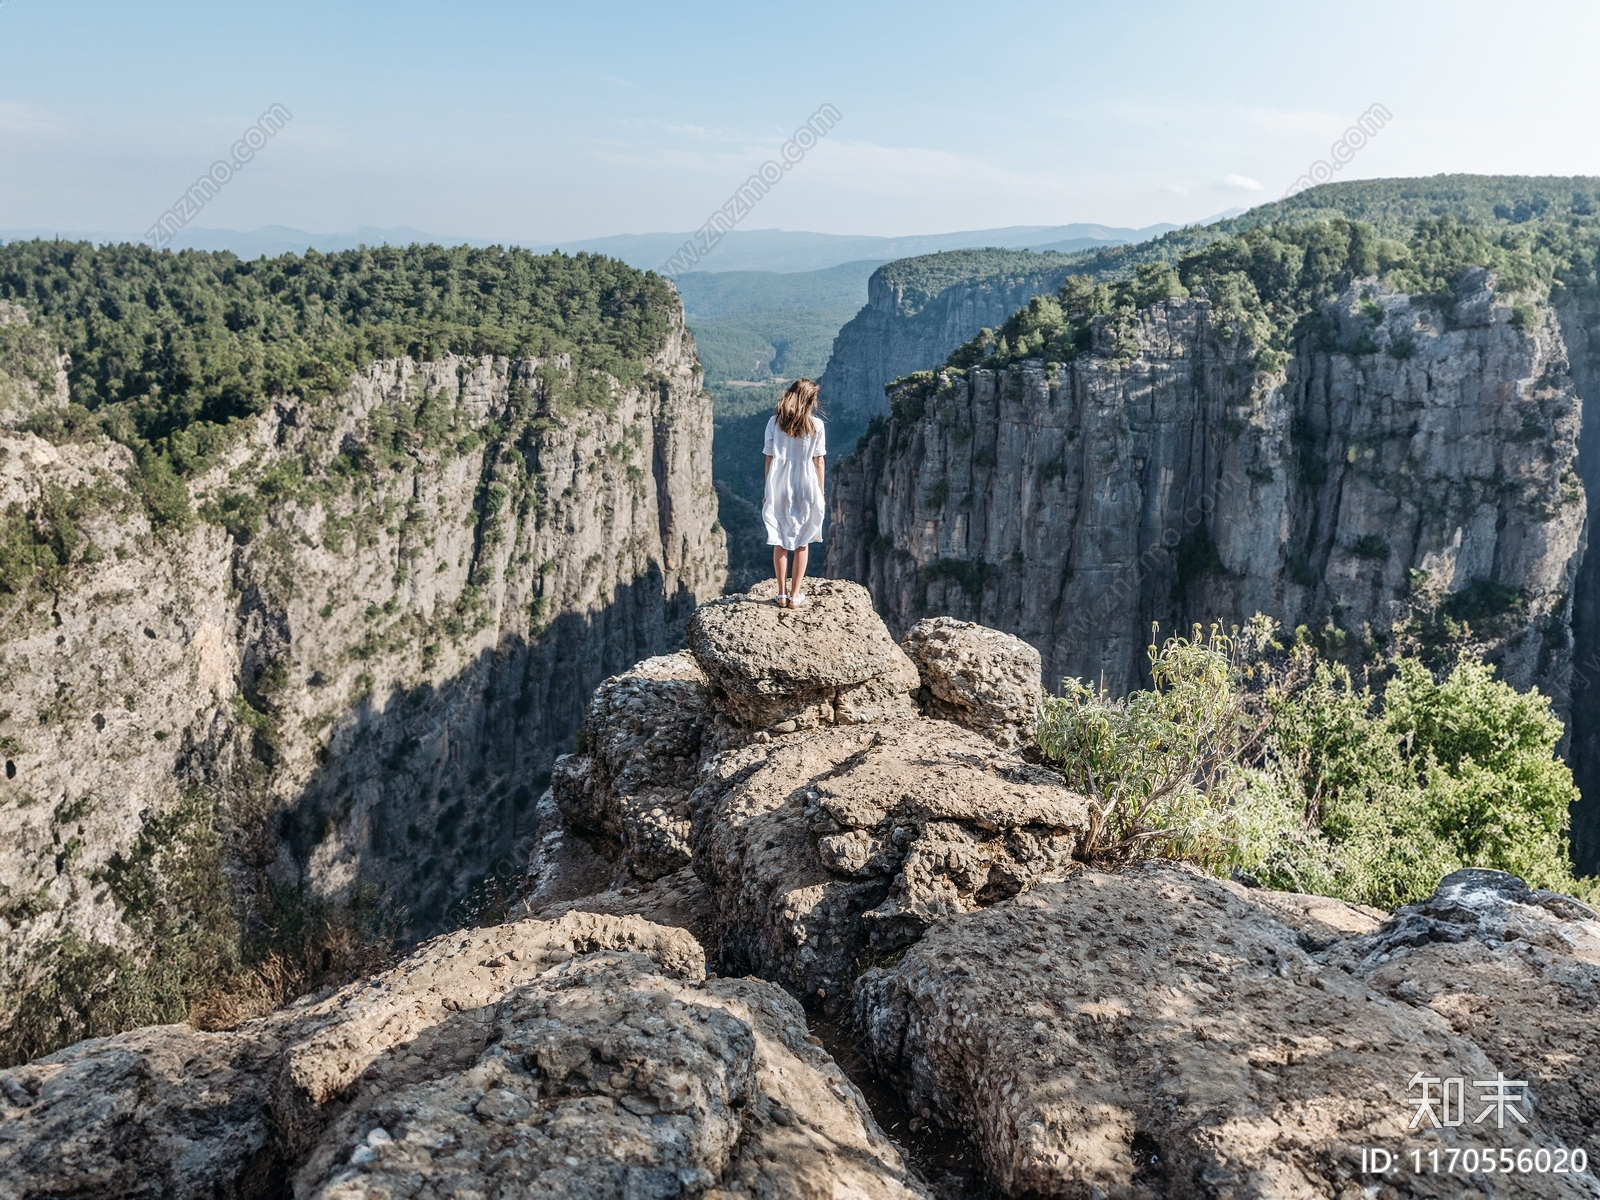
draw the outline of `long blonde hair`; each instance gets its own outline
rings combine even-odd
[[[776,418],[779,429],[788,436],[798,438],[808,436],[815,432],[815,425],[812,418],[818,399],[818,385],[808,378],[797,378],[789,386],[780,398],[776,407]]]

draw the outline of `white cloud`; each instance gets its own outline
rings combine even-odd
[[[1223,178],[1222,184],[1229,187],[1251,191],[1264,191],[1264,185],[1252,178],[1238,174],[1230,173]]]
[[[38,105],[8,100],[0,100],[0,132],[22,135],[55,133],[61,130],[63,124],[55,114]]]

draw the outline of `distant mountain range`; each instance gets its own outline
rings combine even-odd
[[[1070,252],[1135,243],[1159,236],[1178,227],[1166,222],[1138,229],[1086,223],[1051,226],[1018,226],[901,237],[830,234],[772,229],[731,231],[696,267],[697,272],[749,271],[790,272],[814,271],[865,260],[879,262],[948,250],[990,247]],[[269,226],[251,231],[197,228],[181,229],[170,242],[175,249],[229,250],[247,259],[313,249],[326,253],[369,245],[425,243],[491,245],[497,240],[440,236],[404,226],[384,229],[364,226],[350,232],[318,234],[283,226]],[[620,235],[560,242],[520,243],[535,251],[586,251],[613,256],[643,270],[662,266],[694,234],[681,232]],[[32,228],[0,231],[0,241],[58,237],[100,243],[140,240],[135,233]],[[1231,210],[1208,220],[1224,219],[1239,210]]]
[[[780,272],[814,271],[861,260],[885,261],[955,249],[993,247],[1066,252],[1140,242],[1178,227],[1164,223],[1140,229],[1092,224],[1048,226],[1020,226],[901,237],[882,237],[768,230],[732,230],[696,267],[701,271],[758,270]],[[585,250],[615,257],[637,267],[660,267],[694,235],[685,232],[617,235],[581,241],[530,247],[537,249]]]

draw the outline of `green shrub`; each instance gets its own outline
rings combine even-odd
[[[1391,555],[1391,548],[1387,540],[1382,534],[1371,533],[1362,536],[1353,543],[1351,549],[1356,556],[1368,559],[1385,560]]]
[[[1151,650],[1152,688],[1119,700],[1068,679],[1063,697],[1045,700],[1037,740],[1046,757],[1061,764],[1068,785],[1089,795],[1094,813],[1091,855],[1116,860],[1146,854],[1188,859],[1215,871],[1242,870],[1269,887],[1324,894],[1390,908],[1422,898],[1451,870],[1470,865],[1510,871],[1540,887],[1592,895],[1594,885],[1573,878],[1566,833],[1568,807],[1577,796],[1570,770],[1554,753],[1563,729],[1544,695],[1521,692],[1494,678],[1494,668],[1465,652],[1440,680],[1417,658],[1397,657],[1381,697],[1355,685],[1346,667],[1326,659],[1304,631],[1287,649],[1275,643],[1272,623],[1258,616],[1244,632],[1176,637]]]
[[[1115,859],[1152,853],[1193,859],[1216,867],[1230,857],[1232,795],[1243,780],[1233,769],[1252,740],[1245,695],[1239,684],[1242,665],[1265,622],[1258,622],[1243,634],[1226,635],[1215,627],[1204,637],[1197,625],[1192,638],[1175,637],[1149,649],[1153,687],[1115,700],[1103,686],[1091,687],[1076,679],[1063,680],[1063,696],[1045,698],[1038,721],[1037,742],[1046,757],[1061,764],[1068,785],[1091,798],[1091,845],[1097,854]]]

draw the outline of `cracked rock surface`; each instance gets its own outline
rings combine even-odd
[[[744,726],[785,732],[831,724],[859,724],[914,714],[910,695],[921,685],[916,669],[877,615],[865,588],[842,580],[806,580],[807,605],[797,609],[781,609],[771,602],[776,593],[775,581],[764,581],[745,595],[729,596],[700,606],[689,620],[689,649],[711,683],[713,705]]]
[[[620,848],[628,872],[644,881],[656,879],[685,867],[689,861],[687,796],[694,784],[703,735],[707,726],[706,677],[687,652],[646,659],[622,674],[607,679],[596,689],[587,713],[584,754],[562,756],[553,768],[553,797],[570,827],[602,838]]]
[[[372,1089],[331,1127],[295,1180],[297,1196],[328,1200],[382,1197],[672,1197],[701,1194],[737,1196],[846,1194],[884,1200],[916,1197],[895,1151],[877,1130],[859,1093],[806,1034],[803,1013],[794,1001],[766,983],[675,977],[645,955],[606,952],[575,957],[509,993],[461,1032],[462,1046],[444,1067],[383,1090]]]
[[[702,948],[689,934],[639,919],[573,912],[556,921],[527,921],[436,938],[388,972],[225,1033],[205,1034],[180,1026],[158,1027],[83,1043],[0,1074],[0,1195],[9,1200],[52,1195],[186,1197],[280,1196],[291,1172],[296,1197],[640,1196],[797,1196],[828,1193],[834,1182],[872,1200],[900,1200],[921,1194],[855,1089],[807,1034],[803,1010],[777,987],[758,980],[706,980]]]
[[[913,941],[937,918],[990,904],[1068,870],[1087,825],[1087,802],[1044,771],[1000,750],[989,740],[948,723],[905,719],[866,729],[832,729],[723,753],[707,763],[694,805],[697,815],[695,870],[716,898],[716,939],[729,969],[754,970],[826,1002],[839,1003],[865,954],[890,952]]]
[[[1117,874],[1083,871],[992,908],[941,922],[892,967],[863,973],[855,987],[855,1016],[869,1055],[909,1102],[965,1129],[1006,1194],[1157,1198],[1375,1195],[1361,1170],[1360,1147],[1409,1145],[1479,1151],[1574,1144],[1558,1116],[1535,1110],[1505,1130],[1470,1122],[1421,1134],[1408,1129],[1407,1081],[1414,1071],[1478,1080],[1521,1065],[1465,1037],[1437,1012],[1386,995],[1363,972],[1343,970],[1313,952],[1317,929],[1370,923],[1361,909],[1339,914],[1336,900],[1302,909],[1182,867],[1153,865]],[[1485,1175],[1471,1183],[1482,1196],[1586,1196],[1596,1194],[1592,1176]],[[1441,1196],[1438,1180],[1403,1172],[1383,1179],[1386,1196]]]
[[[1569,897],[1529,887],[1515,876],[1499,871],[1468,869],[1447,876],[1430,899],[1398,910],[1393,919],[1367,937],[1348,941],[1336,949],[1337,958],[1384,995],[1438,1015],[1458,1034],[1473,1041],[1510,1076],[1530,1081],[1540,1119],[1566,1146],[1594,1146],[1600,1118],[1600,1020],[1600,923],[1592,909]]]
[[[948,617],[934,617],[920,621],[910,629],[901,644],[916,666],[927,694],[926,715],[953,721],[988,736],[1007,749],[1032,746],[1041,696],[1041,656],[1033,646],[1008,633]]]

